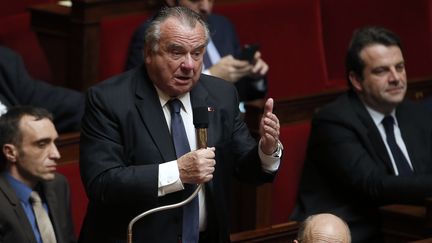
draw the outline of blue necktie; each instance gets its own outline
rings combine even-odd
[[[391,151],[400,176],[408,176],[413,175],[413,172],[409,165],[409,163],[398,145],[397,145],[394,133],[394,120],[392,116],[386,116],[382,121],[385,130],[387,142],[389,147]]]
[[[182,105],[181,101],[177,99],[173,99],[168,103],[170,107],[171,115],[171,133],[173,140],[176,152],[177,159],[178,158],[190,151],[190,148],[185,129],[180,112]],[[197,243],[199,239],[199,206],[198,197],[195,197],[193,200],[183,207],[183,216],[182,239],[182,243]],[[185,192],[188,196],[193,193],[197,185],[185,184]]]

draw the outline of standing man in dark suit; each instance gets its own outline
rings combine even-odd
[[[84,111],[84,95],[79,92],[61,87],[56,87],[45,82],[32,79],[27,72],[20,56],[11,50],[0,46],[0,116],[6,112],[8,108],[20,105],[28,105],[45,108],[54,115],[54,124],[60,133],[74,131],[78,131],[80,126],[80,121]]]
[[[2,150],[0,157],[0,242],[9,243],[23,242],[40,243],[54,242],[61,243],[70,243],[76,241],[74,234],[70,211],[70,200],[69,187],[65,177],[56,173],[56,161],[61,157],[55,143],[58,136],[57,132],[52,122],[52,116],[46,109],[27,107],[14,107],[0,118],[0,142]],[[38,215],[37,209],[33,201],[34,194],[39,196],[42,200],[43,207],[42,214],[47,215],[48,220],[43,222]]]
[[[80,242],[125,242],[128,222],[139,214],[149,209],[183,200],[188,194],[182,189],[197,184],[205,184],[205,188],[199,192],[199,214],[194,215],[199,224],[195,233],[200,242],[229,242],[228,201],[230,180],[233,174],[240,179],[254,183],[271,182],[279,166],[282,147],[279,141],[279,120],[272,112],[273,100],[267,100],[260,126],[261,139],[258,145],[251,136],[238,109],[238,98],[234,85],[217,78],[201,74],[202,61],[209,35],[205,22],[197,13],[185,7],[163,8],[152,21],[146,33],[145,64],[121,75],[108,80],[90,89],[87,96],[86,111],[83,119],[80,149],[80,165],[83,182],[90,200],[87,213],[80,237]],[[135,242],[159,242],[170,243],[199,241],[185,241],[183,231],[193,226],[181,222],[192,215],[182,213],[185,208],[178,208],[150,215],[137,222],[133,229]],[[208,149],[197,149],[197,139],[192,122],[196,107],[204,107],[209,120],[208,129]],[[174,102],[180,103],[180,114],[183,121],[190,152],[178,157],[177,137],[170,135],[176,130],[171,119],[177,116],[171,107]]]
[[[203,73],[221,78],[232,83],[234,83],[239,93],[240,102],[245,102],[264,98],[267,91],[267,81],[265,77],[269,69],[267,63],[262,59],[259,50],[255,55],[251,64],[247,61],[239,59],[241,48],[235,29],[231,22],[226,17],[211,13],[215,0],[165,0],[166,6],[181,6],[186,7],[200,14],[207,22],[210,32],[210,37],[206,53],[204,58]],[[143,63],[143,58],[144,34],[148,26],[148,21],[140,26],[134,34],[129,47],[129,52],[126,64],[126,69],[128,70],[137,66]]]
[[[350,226],[353,242],[382,242],[379,206],[394,203],[422,203],[425,198],[432,195],[432,115],[420,105],[404,100],[407,88],[407,78],[400,40],[395,34],[383,28],[370,27],[358,30],[354,35],[348,50],[346,61],[347,76],[351,89],[335,101],[319,110],[312,120],[312,128],[299,193],[298,204],[293,216],[295,220],[302,220],[309,215],[325,212],[334,214],[345,220]]]

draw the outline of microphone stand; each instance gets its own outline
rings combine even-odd
[[[207,138],[208,116],[207,111],[208,111],[207,107],[199,107],[194,109],[193,114],[194,112],[194,124],[196,128],[197,136],[197,145],[198,149],[207,148]],[[146,216],[153,213],[161,211],[166,210],[177,208],[185,205],[191,201],[197,196],[203,185],[204,184],[198,184],[198,185],[194,192],[187,198],[179,203],[167,205],[151,209],[142,213],[131,220],[128,225],[127,236],[127,243],[132,243],[132,230],[133,226],[137,221]]]
[[[151,209],[142,213],[131,220],[128,226],[128,232],[127,243],[132,243],[132,230],[134,223],[143,217],[144,217],[150,214],[161,211],[166,210],[177,208],[185,205],[195,198],[195,197],[201,189],[203,185],[204,184],[198,184],[198,185],[194,192],[187,198],[179,203],[167,205]]]

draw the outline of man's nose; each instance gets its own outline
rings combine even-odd
[[[182,68],[189,69],[193,69],[194,67],[194,61],[190,54],[188,52],[184,57],[183,63],[182,64]]]
[[[394,82],[398,83],[399,82],[401,77],[401,73],[396,70],[396,68],[391,68],[390,72],[389,81],[394,83]]]
[[[56,145],[54,143],[51,147],[50,154],[50,158],[54,160],[57,160],[61,158],[61,156]]]

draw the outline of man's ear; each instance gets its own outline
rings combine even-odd
[[[300,243],[296,240],[292,241],[295,243]]]
[[[355,91],[360,92],[363,90],[361,83],[362,81],[352,70],[349,74],[349,79],[351,84]]]
[[[3,146],[2,151],[8,161],[12,162],[16,162],[17,160],[18,155],[18,151],[15,145],[11,144],[6,144],[4,145]]]
[[[143,49],[144,63],[148,64],[151,60],[151,55],[153,54],[152,51],[151,47],[147,45],[145,45]]]

